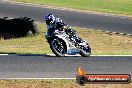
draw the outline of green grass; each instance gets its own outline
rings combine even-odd
[[[119,13],[132,15],[132,0],[13,0],[16,1],[29,2],[41,4],[47,4],[49,5],[58,6],[72,8],[84,10],[97,11],[102,12]]]
[[[44,34],[46,31],[45,25],[44,27],[43,25],[45,24],[37,24],[39,25],[38,28],[39,30],[40,28],[40,34],[35,36],[30,36],[19,38],[6,40],[2,39],[0,41],[0,48],[1,46],[0,51],[2,53],[16,53],[20,54],[18,53],[22,54],[20,53],[27,54],[27,53],[31,54],[29,53],[34,54],[40,54],[51,53],[51,51],[47,42],[46,41]]]
[[[78,35],[82,38],[89,42],[90,45],[92,49],[92,54],[97,55],[107,54],[110,55],[115,55],[119,54],[124,55],[132,55],[132,36],[125,36],[113,34],[114,35],[108,34],[107,34],[104,32],[100,32],[93,30],[87,30],[80,28],[75,28],[75,31],[76,29]],[[40,32],[40,34],[35,36],[28,36],[26,37],[13,39],[5,40],[1,38],[0,41],[0,53],[10,53],[27,54],[50,54],[52,53],[50,49],[49,45],[46,41],[44,34],[47,30],[46,25],[42,23],[38,23],[38,28]]]

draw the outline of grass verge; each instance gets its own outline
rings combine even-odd
[[[132,83],[128,84],[86,84],[85,86],[81,86],[77,84],[75,80],[0,80],[0,86],[1,84],[0,88],[130,88],[132,87]]]
[[[132,0],[13,0],[16,1],[26,2],[26,3],[28,2],[40,4],[46,4],[55,6],[64,7],[79,9],[84,10],[96,11],[101,12],[116,13],[127,14],[132,15]]]
[[[108,34],[104,32],[100,32],[93,30],[79,28],[75,28],[75,31],[76,29],[78,35],[82,38],[89,42],[90,45],[92,49],[92,54],[97,55],[128,55],[132,55],[132,36],[125,36],[114,34]],[[44,34],[47,31],[46,26],[46,25],[42,23],[38,23],[38,28],[40,32],[40,34],[35,36],[28,36],[26,37],[13,39],[5,40],[1,38],[0,41],[0,53],[9,53],[26,54],[50,54],[52,53],[48,43],[46,41]]]

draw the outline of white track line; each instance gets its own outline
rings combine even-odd
[[[121,14],[123,15],[115,14],[105,13],[92,11],[82,10],[70,8],[63,7],[59,7],[47,5],[46,4],[44,5],[32,3],[28,3],[30,2],[26,3],[17,1],[6,0],[2,0],[9,3],[20,5],[31,6],[37,7],[44,8],[56,9],[63,10],[71,11],[84,13],[95,14],[101,15],[114,17],[127,18],[129,17],[132,18],[132,16],[125,15]]]
[[[7,1],[11,1],[9,0],[1,0],[6,2]]]
[[[95,56],[102,57],[105,56],[103,57],[108,56],[132,56],[132,55],[89,55],[91,56]],[[12,54],[0,54],[0,56],[5,56],[10,55]],[[81,56],[77,54],[78,55],[65,55],[68,56]],[[56,56],[53,54],[46,54],[50,56]],[[14,54],[13,53],[13,55],[14,55]],[[16,53],[16,55],[17,55],[17,54]]]
[[[0,54],[0,56],[5,56],[9,54],[7,54]]]
[[[0,79],[7,80],[31,80],[29,79],[34,80],[65,80],[63,79],[68,80],[72,80],[77,78],[0,78]]]
[[[102,56],[100,57],[105,56],[132,56],[132,55],[90,55],[93,56]]]
[[[132,56],[132,55],[89,55],[92,56],[101,56],[99,57],[106,56]],[[78,54],[76,55],[65,55],[68,56],[81,56]],[[53,54],[48,54],[48,55],[52,56],[56,56]]]

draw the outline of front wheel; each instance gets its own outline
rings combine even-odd
[[[56,39],[52,39],[50,42],[50,47],[52,51],[56,56],[60,57],[65,56],[66,49],[65,48],[65,43],[61,40],[54,38]]]
[[[84,57],[89,57],[91,54],[91,49],[88,45],[87,47],[82,47],[82,49],[81,49],[79,54]]]

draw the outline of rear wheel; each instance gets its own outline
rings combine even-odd
[[[91,48],[89,46],[85,47],[83,46],[81,50],[80,51],[80,55],[84,57],[89,57],[91,54]]]
[[[63,41],[59,39],[55,39],[57,38],[53,39],[52,39],[50,43],[50,47],[52,51],[56,56],[60,57],[65,56],[66,48],[65,50],[65,45],[64,41]]]

